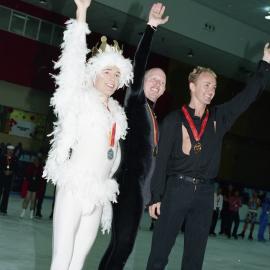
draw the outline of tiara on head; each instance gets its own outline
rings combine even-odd
[[[113,45],[109,45],[107,42],[107,38],[106,36],[102,36],[101,39],[101,44],[97,43],[91,50],[91,55],[94,56],[100,53],[107,52],[116,52],[122,54],[123,52],[123,47],[122,45],[122,50],[119,46],[118,42],[115,40],[113,40]],[[98,46],[99,44],[99,48]]]

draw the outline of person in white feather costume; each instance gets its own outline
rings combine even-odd
[[[86,34],[90,33],[86,21],[86,12],[92,0],[74,0],[77,6],[76,20],[69,20],[64,35],[64,41],[62,45],[62,54],[55,64],[56,69],[60,68],[59,74],[55,76],[57,88],[51,100],[51,104],[57,117],[57,121],[54,126],[52,144],[44,170],[44,177],[56,184],[57,188],[53,225],[53,252],[51,270],[77,270],[82,269],[86,257],[94,242],[100,223],[103,233],[110,230],[112,215],[111,202],[115,202],[118,192],[118,184],[112,177],[120,162],[119,138],[124,139],[127,131],[127,121],[124,111],[117,102],[110,97],[117,89],[129,84],[133,78],[132,63],[123,57],[118,46],[103,45],[103,50],[99,49],[96,55],[92,57],[86,63],[86,55],[88,51],[86,43]]]

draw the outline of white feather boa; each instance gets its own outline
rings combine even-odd
[[[103,206],[103,212],[101,221],[102,231],[109,231],[111,224],[112,215],[111,202],[116,202],[116,197],[119,192],[117,183],[112,177],[120,162],[120,151],[118,142],[120,138],[125,138],[127,127],[127,123],[126,116],[122,107],[114,100],[111,97],[108,104],[109,110],[104,106],[99,92],[93,88],[86,88],[85,83],[85,69],[86,67],[85,58],[88,51],[85,37],[89,32],[87,25],[71,19],[68,23],[67,29],[64,33],[64,41],[62,45],[62,54],[55,66],[56,68],[60,68],[60,73],[55,77],[57,88],[51,100],[51,104],[58,119],[54,125],[53,138],[51,141],[51,147],[44,170],[44,177],[56,184],[59,188],[71,190],[78,199],[82,205],[84,214],[90,214],[96,206]],[[114,151],[116,157],[112,160],[107,159],[107,153],[109,149],[109,135],[114,121],[116,124],[116,131]],[[70,149],[73,150],[70,156]]]

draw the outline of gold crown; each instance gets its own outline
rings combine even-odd
[[[113,40],[113,45],[110,45],[107,42],[107,38],[106,36],[102,36],[101,39],[101,43],[99,46],[99,41],[91,50],[91,55],[94,56],[98,54],[99,53],[105,52],[109,45],[111,52],[112,51],[117,52],[121,54],[123,53],[123,45],[120,49],[118,42],[115,40]]]

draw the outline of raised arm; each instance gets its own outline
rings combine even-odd
[[[134,80],[132,84],[127,91],[125,99],[125,106],[127,106],[130,98],[135,96],[136,97],[142,96],[144,99],[143,82],[144,76],[150,51],[153,35],[159,25],[165,24],[169,20],[169,16],[163,17],[165,10],[165,6],[160,3],[155,3],[151,8],[149,13],[147,25],[144,34],[141,39],[137,47],[133,62],[134,74]]]
[[[92,0],[75,0],[77,7],[77,20],[72,19],[67,22],[67,28],[64,33],[64,40],[61,46],[62,53],[55,65],[55,69],[59,69],[59,73],[55,76],[54,76],[57,88],[51,100],[51,104],[57,117],[57,120],[54,124],[53,138],[51,141],[51,147],[45,167],[43,176],[55,182],[62,177],[57,174],[57,169],[59,165],[65,163],[70,157],[73,147],[76,142],[77,109],[78,109],[77,101],[84,85],[85,77],[85,69],[86,55],[88,51],[86,43],[86,35],[90,32],[86,23],[85,24],[87,10]]]
[[[61,46],[62,53],[55,65],[55,69],[59,69],[61,71],[55,76],[54,76],[57,88],[51,101],[51,105],[54,107],[54,111],[58,118],[59,119],[64,118],[74,102],[74,98],[82,88],[85,78],[85,71],[86,55],[88,51],[86,43],[86,34],[90,33],[90,32],[86,23],[86,16],[87,10],[92,0],[75,0],[76,6],[77,4],[76,20],[72,19],[67,22],[67,28],[64,32],[64,40]]]
[[[220,128],[223,134],[228,131],[240,114],[246,110],[256,99],[262,92],[265,88],[270,74],[270,50],[269,43],[267,43],[264,48],[262,60],[259,63],[256,71],[254,75],[249,80],[246,86],[243,91],[242,91],[229,101],[223,104],[216,107],[217,126],[220,122],[220,126],[216,128],[218,129]]]
[[[75,3],[77,7],[76,16],[77,21],[84,23],[86,22],[86,18],[87,10],[91,4],[92,0],[74,0]]]

